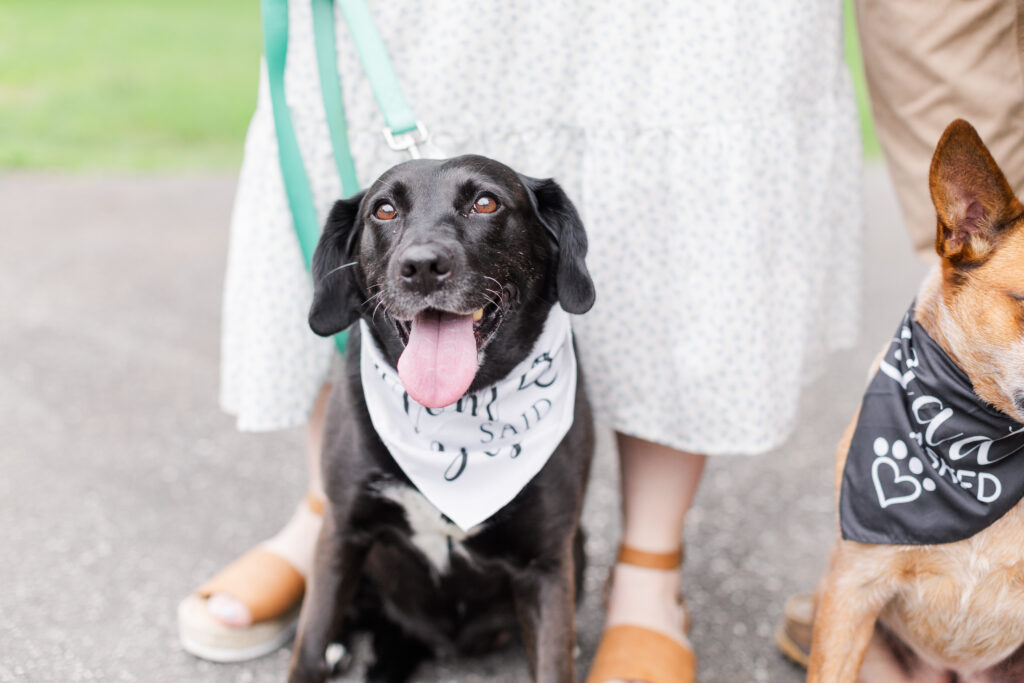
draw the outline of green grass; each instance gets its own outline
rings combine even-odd
[[[260,48],[259,3],[253,0],[0,0],[0,168],[123,169],[171,169],[232,168],[239,163],[246,126],[255,104]]]
[[[231,169],[239,163],[246,126],[255,104],[260,48],[259,3],[255,0],[0,0],[0,168],[53,168],[77,170]],[[847,53],[857,91],[867,157],[881,154],[872,127],[850,0],[845,4]]]

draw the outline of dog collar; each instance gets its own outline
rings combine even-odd
[[[418,490],[463,531],[485,521],[511,501],[541,470],[572,425],[574,416],[577,370],[569,316],[557,303],[551,310],[540,335],[529,354],[500,382],[462,397],[456,403],[441,409],[429,409],[414,401],[404,389],[396,371],[383,356],[365,321],[361,321],[360,369],[365,400],[373,426],[390,453]]]
[[[1024,495],[1024,463],[1016,455],[1024,451],[1024,426],[977,397],[970,379],[914,319],[912,303],[865,394],[844,469],[839,504],[842,538],[863,543],[921,545],[955,542],[975,535],[1010,510]]]

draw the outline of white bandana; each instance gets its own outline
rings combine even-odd
[[[364,396],[373,426],[395,460],[419,491],[459,528],[466,530],[484,521],[510,502],[540,471],[573,423],[577,374],[569,315],[556,304],[551,310],[541,334],[527,357],[498,383],[462,397],[456,403],[441,409],[427,409],[407,395],[396,371],[382,355],[365,321],[361,321],[361,374]]]

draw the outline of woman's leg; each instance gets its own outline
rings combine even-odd
[[[1024,104],[1019,85],[1024,74],[1024,36],[1020,32],[1024,14],[1021,3],[988,0],[966,3],[955,0],[904,2],[897,0],[856,0],[860,42],[876,130],[903,213],[904,222],[918,255],[930,264],[938,262],[934,248],[935,213],[928,187],[929,168],[935,145],[948,124],[956,118],[966,118],[976,127],[1013,188],[1024,184],[1024,147],[1019,142],[1024,130]]]
[[[304,500],[296,509],[292,517],[278,533],[260,545],[284,558],[305,577],[308,577],[312,564],[315,543],[319,533],[322,519]],[[321,470],[321,453],[326,406],[330,391],[330,384],[325,384],[318,395],[311,417],[306,429],[306,454],[308,485],[308,492],[321,501],[325,498]],[[252,622],[248,609],[243,603],[226,593],[218,593],[211,596],[207,603],[209,611],[223,623],[234,626],[247,626]]]
[[[706,459],[704,455],[685,452],[619,433],[617,437],[620,459],[623,502],[623,543],[638,550],[659,553],[673,552],[681,542],[686,514],[694,499]],[[615,566],[611,592],[607,609],[606,628],[621,624],[645,626],[666,634],[683,643],[687,642],[685,630],[686,612],[677,600],[680,590],[680,573],[678,569],[654,570],[620,563]]]

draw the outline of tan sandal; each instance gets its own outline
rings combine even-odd
[[[778,648],[786,657],[802,667],[807,668],[809,664],[815,609],[813,594],[796,594],[789,597],[785,604],[783,617],[775,632],[775,641]]]
[[[649,628],[621,623],[605,630],[587,679],[587,683],[603,683],[610,680],[643,681],[647,683],[693,683],[696,679],[697,658],[692,649],[665,634]],[[650,569],[667,570],[678,568],[682,562],[682,549],[668,553],[650,553],[622,545],[619,551],[617,562]]]
[[[305,577],[286,560],[267,549],[257,546],[245,553],[215,575],[178,605],[179,638],[184,649],[197,657],[216,662],[238,662],[253,659],[277,650],[291,640],[294,634],[305,586]],[[214,593],[225,593],[240,601],[248,608],[253,622],[249,626],[238,627],[225,624],[212,615],[207,606],[207,601]],[[322,516],[325,502],[312,494],[307,494],[306,504],[313,513]]]

